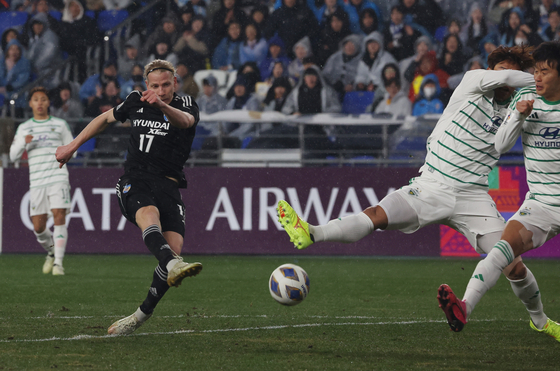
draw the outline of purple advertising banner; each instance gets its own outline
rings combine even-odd
[[[185,170],[189,184],[188,190],[183,190],[183,199],[186,206],[186,232],[183,252],[189,254],[262,254],[440,256],[439,226],[430,226],[410,235],[395,231],[378,231],[356,243],[350,244],[325,243],[302,251],[295,250],[277,221],[275,208],[278,199],[286,199],[311,224],[324,224],[332,219],[357,213],[381,200],[388,193],[408,183],[409,179],[417,175],[417,169],[405,168],[190,168]],[[115,184],[122,173],[121,169],[70,169],[72,204],[71,213],[67,216],[69,235],[67,253],[149,253],[143,243],[139,229],[122,218],[115,193]],[[44,252],[35,239],[28,213],[28,170],[24,169],[4,169],[3,222],[2,253]]]

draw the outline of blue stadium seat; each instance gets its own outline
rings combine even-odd
[[[342,112],[348,114],[358,114],[365,113],[367,106],[373,102],[374,96],[374,92],[364,91],[352,91],[345,94],[342,106]]]
[[[118,25],[128,18],[129,14],[126,10],[106,10],[100,12],[97,19],[97,23],[98,27],[101,32],[105,32]]]
[[[62,12],[55,10],[51,10],[50,9],[49,14],[58,21],[61,21],[62,17]]]
[[[95,11],[90,10],[86,10],[84,13],[86,16],[92,19],[95,19],[96,18]]]
[[[84,143],[78,148],[77,153],[78,157],[82,157],[86,153],[91,152],[95,149],[96,143],[96,139],[95,137],[90,139]]]
[[[0,35],[7,29],[12,28],[21,28],[26,22],[28,18],[28,12],[11,11],[6,12],[0,12]]]
[[[435,32],[434,37],[437,41],[441,43],[446,35],[447,30],[447,26],[441,26],[437,28]]]

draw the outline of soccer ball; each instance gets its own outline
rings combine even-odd
[[[284,264],[275,269],[270,276],[269,285],[269,290],[272,297],[281,304],[291,306],[298,304],[306,298],[309,292],[310,282],[308,275],[301,267],[293,264]]]

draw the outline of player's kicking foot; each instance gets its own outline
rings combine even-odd
[[[446,284],[442,284],[438,289],[438,293],[437,297],[439,304],[439,306],[444,312],[451,330],[455,332],[461,331],[467,322],[466,315],[467,314],[466,305],[464,301],[458,299],[450,287]]]
[[[42,270],[44,274],[48,274],[52,271],[54,263],[54,255],[51,255],[49,252],[46,257],[43,266]]]
[[[52,268],[52,274],[56,276],[61,276],[65,275],[64,269],[62,266],[55,264],[54,264]]]
[[[309,230],[309,226],[308,223],[301,219],[289,204],[283,200],[279,200],[277,208],[278,216],[278,220],[290,237],[290,242],[292,242],[297,249],[304,249],[313,243]]]
[[[108,332],[109,335],[127,335],[131,334],[142,325],[145,321],[151,317],[151,314],[146,316],[142,322],[137,317],[135,313],[129,316],[119,320],[114,323],[109,327]]]
[[[530,327],[536,331],[550,336],[560,342],[560,324],[550,319],[547,319],[547,323],[546,324],[543,328],[539,330],[534,324],[532,320],[530,322]]]
[[[178,287],[181,283],[184,278],[189,277],[195,276],[200,273],[203,267],[201,263],[197,262],[193,263],[187,263],[182,261],[182,259],[175,259],[178,260],[168,273],[167,283],[170,287],[173,286]]]

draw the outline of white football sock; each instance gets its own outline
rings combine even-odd
[[[522,301],[530,315],[531,319],[537,328],[541,329],[546,325],[548,317],[544,314],[539,288],[536,280],[529,268],[526,268],[527,272],[527,276],[523,279],[519,280],[509,280],[512,288],[517,297]]]
[[[139,321],[139,322],[143,323],[144,322],[151,317],[151,314],[146,314],[138,307],[134,314]]]
[[[36,236],[36,238],[39,243],[47,252],[52,253],[54,244],[51,232],[47,227],[43,232],[39,233],[33,231]]]
[[[320,226],[315,226],[309,225],[310,232],[313,236],[315,242],[326,241],[349,243],[355,242],[372,233],[375,229],[372,221],[365,213],[361,212],[361,213],[329,221],[326,225]]]
[[[514,256],[513,250],[508,242],[504,240],[499,240],[484,260],[481,260],[476,267],[472,277],[469,282],[463,299],[466,301],[467,311],[467,317],[470,315],[474,308],[481,299],[484,294],[495,285],[505,267],[512,263]]]
[[[62,266],[68,237],[68,233],[67,228],[65,224],[61,225],[55,225],[53,229],[54,247],[54,251],[55,259],[54,264],[57,265]]]

